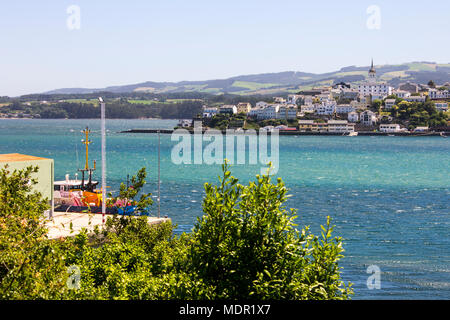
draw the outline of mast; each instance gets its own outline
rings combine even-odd
[[[88,127],[85,127],[87,128],[81,132],[85,134],[85,139],[81,140],[84,145],[85,143],[86,149],[86,155],[85,165],[84,169],[79,169],[79,170],[82,174],[82,183],[81,188],[83,191],[86,190],[90,192],[94,191],[93,190],[92,179],[92,172],[96,170],[96,165],[94,160],[94,168],[89,168],[89,146],[92,142],[89,138],[90,131]],[[86,186],[85,185],[85,172],[89,173],[88,174],[88,182]]]
[[[105,103],[104,103],[102,98],[100,96],[98,99],[100,103],[101,107],[101,146],[102,168],[102,220],[103,224],[105,223],[106,205],[106,199],[107,201],[106,194],[106,139],[105,116]]]
[[[84,135],[85,133],[86,138],[82,140],[82,143],[85,144],[86,150],[86,157],[85,168],[84,170],[88,171],[89,169],[89,165],[88,161],[89,157],[89,144],[90,144],[93,142],[89,140],[89,135],[91,131],[90,131],[88,127],[86,127],[86,128],[87,129],[83,130]]]

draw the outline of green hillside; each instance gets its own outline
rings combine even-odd
[[[334,72],[319,74],[289,71],[285,72],[238,76],[226,79],[199,81],[167,82],[162,83],[154,82],[148,82],[131,85],[110,87],[98,89],[72,88],[59,89],[48,92],[46,94],[91,93],[102,91],[106,91],[115,93],[134,92],[162,93],[193,92],[216,94],[228,93],[242,95],[268,94],[280,92],[295,92],[301,89],[317,87],[342,82],[353,84],[359,83],[367,78],[369,66],[348,66]],[[450,64],[438,64],[431,62],[412,62],[399,65],[376,65],[377,76],[380,81],[384,81],[394,86],[402,82],[426,83],[431,80],[438,84],[443,84],[450,81]]]

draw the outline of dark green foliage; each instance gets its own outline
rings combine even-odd
[[[149,208],[153,203],[153,201],[151,198],[152,193],[140,193],[142,189],[146,183],[145,179],[147,175],[146,168],[142,167],[138,172],[136,176],[132,176],[131,181],[131,185],[127,186],[123,183],[121,183],[118,197],[113,197],[109,193],[107,206],[112,206],[119,200],[130,206],[136,206],[139,213],[143,211],[148,212]],[[140,195],[139,200],[135,200],[139,194]]]
[[[42,224],[42,213],[48,208],[46,199],[42,199],[41,194],[33,191],[32,187],[37,183],[31,176],[39,169],[35,167],[29,167],[20,171],[11,171],[6,167],[0,169],[0,299],[14,299],[37,298],[49,299],[61,297],[65,290],[64,281],[65,275],[64,256],[56,246],[44,239],[47,231]]]
[[[438,126],[445,126],[448,118],[447,114],[438,111],[432,101],[427,101],[423,103],[417,103],[402,101],[391,109],[391,114],[394,119],[399,120],[404,123],[409,125],[412,129],[418,126],[427,126],[431,127]]]
[[[191,248],[191,256],[193,269],[205,283],[214,287],[216,298],[233,299],[251,298],[260,299],[346,299],[351,291],[340,279],[339,268],[337,264],[343,250],[340,238],[331,238],[332,229],[329,219],[321,240],[309,233],[307,229],[299,231],[295,228],[295,210],[287,210],[283,205],[287,198],[287,189],[281,179],[272,185],[270,175],[259,176],[247,186],[240,185],[224,164],[223,170],[224,174],[219,186],[205,185],[206,195],[203,204],[204,216],[200,218],[193,231],[193,244]]]
[[[147,217],[109,217],[104,227],[89,235],[84,231],[72,238],[49,241],[45,238],[46,230],[42,227],[41,213],[46,207],[39,194],[34,193],[26,186],[33,168],[13,173],[3,169],[0,173],[0,297],[4,299],[216,299],[224,298],[231,299],[245,298],[262,299],[347,299],[352,292],[341,280],[338,262],[342,257],[342,239],[331,237],[332,228],[329,219],[320,239],[310,234],[307,227],[300,231],[295,228],[295,210],[286,210],[287,189],[280,178],[274,185],[269,175],[259,176],[247,186],[240,185],[224,164],[222,177],[218,186],[205,185],[206,194],[203,205],[204,216],[197,221],[192,233],[175,236],[171,222],[150,226]],[[137,188],[145,182],[145,168],[131,181]],[[67,267],[78,268],[80,277],[75,288],[68,285],[74,283],[73,274],[68,273]],[[134,197],[134,189],[123,189],[123,196]]]

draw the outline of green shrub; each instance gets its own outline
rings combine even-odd
[[[267,299],[347,299],[352,290],[341,281],[338,262],[342,256],[342,242],[340,238],[331,238],[330,218],[320,240],[308,232],[308,228],[298,231],[295,227],[295,211],[286,209],[283,204],[287,199],[287,189],[280,178],[273,184],[269,175],[257,176],[255,181],[246,186],[238,184],[238,180],[232,177],[226,163],[223,167],[224,175],[217,187],[205,183],[206,195],[203,202],[204,216],[198,220],[193,232],[193,242],[191,249],[192,268],[205,283],[215,287],[215,298],[238,299],[244,298]]]
[[[223,175],[218,186],[205,185],[206,195],[203,202],[204,216],[197,221],[192,233],[175,236],[170,222],[154,226],[148,224],[147,217],[109,217],[104,228],[89,234],[84,230],[73,238],[49,241],[45,236],[46,231],[42,223],[42,212],[47,208],[40,194],[33,193],[28,183],[30,176],[37,168],[12,173],[3,168],[0,172],[0,298],[5,299],[235,299],[243,298],[262,299],[346,299],[353,291],[341,281],[338,262],[342,257],[342,239],[331,237],[332,229],[329,218],[320,239],[309,233],[308,228],[298,231],[295,224],[295,210],[286,210],[287,189],[280,178],[274,185],[269,175],[257,176],[256,180],[245,186],[239,184],[237,179],[232,177],[226,163],[223,167]],[[79,280],[67,269],[73,267],[79,271]],[[75,278],[78,285],[74,287],[70,286]]]

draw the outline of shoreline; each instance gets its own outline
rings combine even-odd
[[[442,137],[442,135],[449,136],[450,132],[425,132],[421,133],[399,132],[390,133],[382,132],[368,132],[361,131],[356,133],[360,136],[401,136],[405,137],[438,136]],[[284,131],[280,130],[278,135],[297,136],[348,136],[348,133],[328,132],[311,132],[289,131]],[[172,134],[174,131],[174,129],[128,129],[130,130],[121,131],[117,133],[139,133],[154,134],[158,133],[165,134]],[[246,131],[238,131],[233,134],[246,134]],[[192,129],[186,129],[190,134],[194,133]],[[222,134],[226,134],[226,130],[219,130]],[[272,133],[268,130],[267,133],[269,135]],[[202,130],[203,134],[207,130]],[[260,131],[256,131],[257,136]]]

